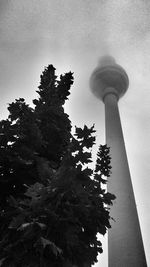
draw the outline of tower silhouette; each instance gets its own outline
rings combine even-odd
[[[108,191],[115,194],[116,198],[110,212],[110,216],[114,219],[111,224],[112,226],[108,233],[108,259],[109,267],[147,267],[142,239],[138,216],[136,206],[132,184],[130,174],[126,152],[123,135],[120,118],[118,107],[118,100],[124,95],[128,88],[129,84],[129,79],[124,69],[116,63],[113,57],[109,56],[103,56],[99,65],[92,74],[90,80],[90,86],[94,94],[104,102],[105,106],[105,117],[106,139],[106,143],[110,148],[112,171],[111,179],[108,182]]]

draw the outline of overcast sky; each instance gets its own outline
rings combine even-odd
[[[150,266],[150,236],[149,232],[150,220],[150,202],[149,198],[150,186],[150,167],[149,163],[150,155],[150,148],[149,144],[150,136],[150,15],[150,0],[51,0],[0,0],[0,115],[0,119],[7,117],[7,104],[14,100],[15,98],[24,97],[29,104],[36,95],[35,91],[39,83],[39,79],[41,72],[45,66],[52,63],[56,68],[58,74],[66,72],[71,70],[74,74],[75,80],[70,98],[66,106],[66,110],[70,115],[73,125],[81,126],[85,124],[90,125],[94,123],[97,130],[97,144],[105,143],[104,128],[104,109],[103,104],[93,96],[89,89],[89,78],[101,55],[108,53],[114,56],[117,62],[127,71],[130,82],[129,90],[119,103],[123,129],[131,174],[142,232],[148,266]],[[107,267],[107,249],[105,244],[104,246],[105,250],[97,266]]]

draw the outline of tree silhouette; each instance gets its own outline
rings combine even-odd
[[[39,98],[33,100],[34,108],[29,107],[23,98],[17,100],[8,106],[9,114],[8,119],[0,121],[0,218],[0,266],[17,267],[37,266],[42,267],[50,266],[57,267],[69,267],[73,266],[82,267],[86,265],[90,266],[96,262],[98,253],[102,253],[102,244],[97,238],[98,233],[104,235],[110,226],[110,219],[109,210],[106,205],[111,205],[115,195],[107,193],[103,186],[110,175],[110,162],[109,149],[106,145],[100,146],[97,155],[96,165],[94,169],[90,168],[88,164],[92,162],[92,157],[91,150],[95,142],[94,127],[89,128],[85,126],[81,128],[76,127],[74,136],[71,133],[71,123],[68,116],[64,111],[63,105],[68,98],[73,80],[73,74],[70,72],[60,76],[59,80],[55,74],[55,68],[50,64],[42,73],[38,92]]]

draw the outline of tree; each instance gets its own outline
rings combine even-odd
[[[86,263],[89,267],[96,262],[98,253],[102,253],[102,244],[97,238],[97,233],[105,234],[110,225],[110,219],[109,210],[106,205],[111,205],[115,195],[107,193],[103,186],[110,175],[110,163],[109,148],[105,145],[99,147],[95,169],[90,168],[89,165],[92,161],[91,149],[95,142],[94,127],[89,128],[85,126],[81,128],[76,127],[74,137],[71,133],[71,123],[68,116],[64,111],[63,106],[70,93],[70,88],[73,83],[73,74],[70,72],[60,76],[59,81],[55,73],[55,68],[50,64],[42,74],[38,92],[39,98],[33,100],[34,108],[29,107],[22,97],[8,106],[9,114],[8,119],[0,121],[0,200],[1,204],[0,221],[0,266],[15,267],[39,266],[42,267],[51,266],[55,267],[74,266],[83,267]]]

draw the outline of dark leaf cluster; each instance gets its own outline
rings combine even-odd
[[[91,149],[95,143],[94,126],[90,128],[86,126],[82,128],[76,128],[74,136],[71,133],[71,124],[68,116],[64,111],[63,106],[70,93],[70,88],[73,82],[72,72],[60,76],[60,80],[57,80],[54,67],[50,64],[43,72],[38,92],[40,98],[33,101],[35,108],[31,108],[26,104],[25,100],[21,98],[9,105],[9,114],[8,119],[0,122],[0,198],[1,203],[0,212],[0,266],[5,267],[45,267],[49,266],[56,267],[71,267],[75,266],[80,267],[90,266],[96,262],[98,253],[102,253],[102,245],[97,236],[98,233],[104,235],[110,226],[110,219],[109,210],[106,205],[111,205],[114,198],[112,194],[106,192],[103,185],[105,185],[111,169],[110,164],[109,148],[105,145],[99,147],[95,169],[88,166],[92,161]]]

